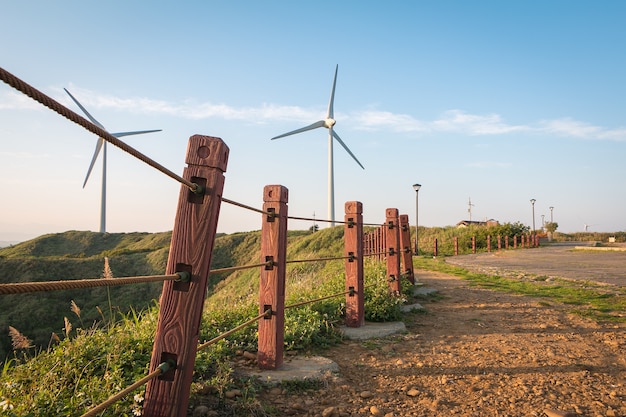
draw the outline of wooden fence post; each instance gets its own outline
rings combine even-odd
[[[517,235],[514,235],[513,240],[513,246],[515,250],[517,247]]]
[[[438,240],[439,239],[435,238],[433,244],[433,256],[436,257],[438,256]]]
[[[208,277],[224,182],[224,174],[228,161],[229,149],[220,138],[195,135],[189,139],[186,158],[187,167],[182,174],[184,178],[202,186],[203,192],[195,194],[186,185],[181,187],[166,270],[166,274],[188,272],[191,277],[189,282],[166,281],[163,286],[157,327],[150,365],[150,372],[154,372],[161,363],[174,362],[176,367],[149,381],[146,390],[143,415],[149,417],[170,417],[186,415],[198,342],[199,327],[206,294]]]
[[[286,266],[287,228],[287,215],[288,189],[280,185],[269,185],[264,187],[264,198],[263,211],[273,213],[275,215],[263,215],[263,220],[261,234],[261,262],[271,261],[274,265],[261,267],[260,280],[259,315],[268,309],[272,311],[271,315],[259,321],[258,349],[257,360],[260,368],[272,370],[278,368],[283,362],[284,338],[284,311]]]
[[[349,257],[345,260],[346,282],[346,291],[350,292],[346,294],[346,327],[361,327],[364,323],[364,277],[363,254],[363,228],[362,203],[357,201],[353,201],[345,203],[344,244],[344,256]]]
[[[387,261],[387,276],[391,292],[396,295],[401,294],[400,277],[400,271],[399,242],[398,210],[394,208],[388,208],[386,211],[386,227]]]
[[[498,235],[497,240],[497,245],[499,252],[502,248],[502,244],[501,237],[502,236]]]
[[[459,253],[458,248],[458,237],[454,237],[454,255],[457,256],[458,256]]]
[[[400,246],[402,249],[402,253],[401,257],[402,261],[402,268],[408,280],[413,284],[415,284],[415,280],[413,264],[411,245],[410,231],[409,220],[408,215],[404,214],[399,216],[400,230]]]
[[[489,234],[487,237],[487,252],[491,252],[491,237]]]

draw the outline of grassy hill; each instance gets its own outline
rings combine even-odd
[[[151,352],[159,307],[153,301],[160,293],[161,284],[144,290],[132,289],[134,285],[115,291],[111,288],[111,302],[116,308],[115,323],[107,317],[108,305],[106,289],[63,291],[33,295],[1,296],[3,333],[11,324],[24,337],[38,341],[39,349],[28,348],[12,351],[8,334],[2,334],[10,359],[0,371],[0,402],[7,401],[14,406],[11,416],[81,415],[89,405],[98,403],[144,376]],[[3,282],[32,281],[97,277],[102,275],[103,257],[108,256],[115,276],[161,273],[165,270],[170,234],[102,234],[86,232],[67,232],[62,234],[45,236],[0,251],[0,276]],[[200,341],[206,341],[257,315],[259,266],[230,274],[212,275],[200,330]],[[334,298],[286,311],[285,342],[287,349],[305,349],[327,345],[339,340],[333,326],[342,320],[344,297]],[[337,293],[344,290],[344,260],[311,262],[288,265],[286,298],[287,304]],[[256,350],[256,326],[250,326],[199,353],[196,360],[196,379],[201,386],[210,386],[221,392],[234,384],[227,358],[237,349]],[[316,232],[304,231],[289,231],[288,259],[314,259],[343,255],[343,227],[335,227]],[[258,264],[260,260],[260,231],[217,236],[212,259],[212,269],[232,266]],[[368,320],[398,319],[400,300],[389,296],[383,264],[368,263],[366,270],[366,308]],[[131,398],[126,398],[103,415],[131,415],[136,405]],[[80,318],[69,309],[72,299],[82,309]],[[51,332],[55,332],[59,338],[48,348]],[[65,316],[73,327],[69,332],[64,330]],[[129,313],[121,314],[131,306],[136,308]],[[104,314],[94,312],[98,305]]]
[[[108,257],[114,277],[162,274],[165,270],[171,236],[170,232],[152,234],[140,233],[103,234],[90,232],[69,231],[64,233],[46,235],[13,246],[0,249],[0,283],[32,282],[96,278],[103,277],[104,258]],[[159,296],[162,285],[156,283],[120,287],[83,289],[0,296],[0,359],[11,353],[11,340],[8,334],[8,325],[16,328],[34,342],[35,346],[48,347],[53,332],[59,335],[64,330],[64,316],[75,317],[69,306],[73,300],[81,310],[81,320],[85,326],[104,319],[96,306],[110,319],[111,312],[127,312],[131,306],[139,310],[146,308]]]

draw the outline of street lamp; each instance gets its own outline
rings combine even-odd
[[[532,214],[533,234],[535,231],[535,220],[534,207],[536,200],[537,199],[531,199],[530,201],[532,205]]]
[[[415,243],[415,256],[418,256],[418,193],[422,185],[418,184],[413,184],[413,187],[416,193],[416,205],[415,203],[416,209],[416,224]]]
[[[552,206],[549,207],[550,211],[550,222],[553,223],[553,211],[554,207]]]

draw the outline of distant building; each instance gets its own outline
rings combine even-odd
[[[476,226],[495,226],[499,225],[499,221],[492,219],[488,219],[490,220],[482,221],[462,220],[456,224],[456,227],[462,228],[463,227],[467,227],[471,225]]]

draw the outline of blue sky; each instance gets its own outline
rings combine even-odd
[[[0,66],[78,112],[62,88],[67,88],[110,132],[163,128],[163,132],[125,138],[126,142],[176,173],[182,173],[187,140],[193,133],[221,137],[231,148],[224,197],[260,208],[264,184],[282,184],[289,189],[289,215],[327,218],[327,130],[320,129],[274,141],[269,138],[323,119],[326,112],[335,66],[339,65],[335,102],[336,131],[365,167],[363,171],[340,146],[335,145],[335,194],[337,219],[342,219],[344,201],[361,200],[366,222],[383,223],[385,208],[396,207],[415,224],[415,194],[411,185],[419,182],[419,225],[446,226],[468,218],[468,198],[473,202],[472,218],[532,224],[531,198],[535,198],[535,224],[550,220],[550,205],[560,231],[620,231],[626,229],[626,194],[620,184],[626,176],[626,82],[626,3],[619,1],[440,1],[386,2],[382,1],[299,2],[285,1],[85,2],[5,2],[0,19]],[[98,138],[2,83],[0,89],[0,241],[17,241],[67,230],[99,230],[100,162],[85,188],[81,187]],[[107,232],[171,231],[180,184],[109,145]],[[261,229],[259,214],[224,204],[218,230],[226,233]],[[311,223],[292,221],[290,229],[307,229]]]

